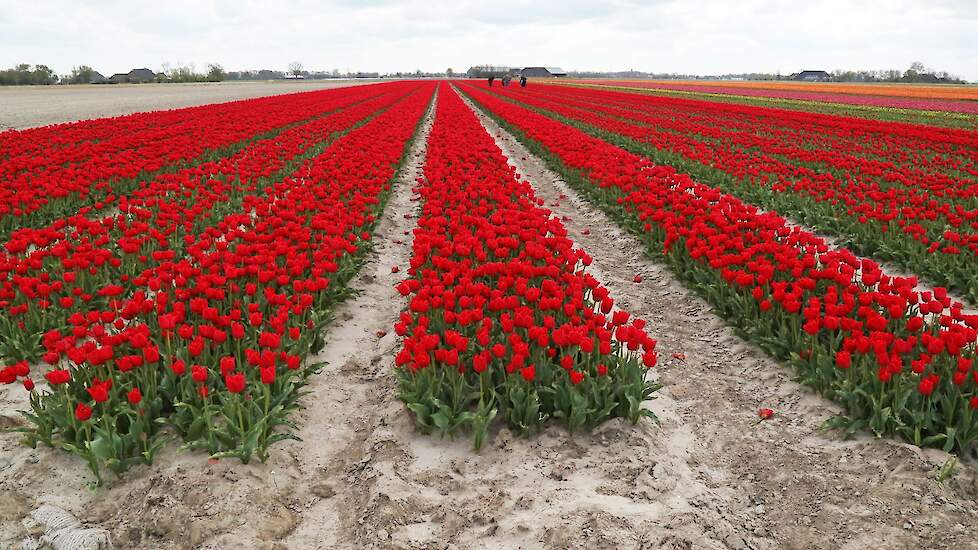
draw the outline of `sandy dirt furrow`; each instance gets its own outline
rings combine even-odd
[[[893,440],[878,440],[865,436],[847,442],[818,428],[840,409],[792,381],[788,369],[737,337],[702,299],[675,282],[665,267],[649,260],[642,252],[642,245],[582,199],[516,140],[487,117],[481,119],[514,164],[562,219],[576,242],[594,257],[593,272],[617,297],[621,307],[647,319],[660,347],[659,379],[667,385],[661,398],[650,407],[665,418],[661,435],[649,443],[651,461],[666,438],[687,431],[688,468],[715,483],[707,499],[697,498],[685,502],[693,511],[692,521],[708,520],[714,511],[727,521],[703,525],[712,538],[731,548],[856,548],[864,545],[891,548],[939,548],[972,543],[976,534],[975,469],[970,465],[959,466],[949,481],[938,483],[936,472],[949,456],[937,450],[925,450]],[[774,419],[759,424],[757,408],[770,407],[776,411]],[[708,547],[707,541],[689,537],[677,547]],[[653,482],[668,486],[669,480],[656,477]],[[612,516],[626,517],[609,508]]]
[[[94,118],[118,116],[139,112],[172,109],[251,98],[376,83],[376,80],[357,80],[261,81],[206,83],[160,84],[77,85],[65,86],[0,86],[0,130],[28,128]]]

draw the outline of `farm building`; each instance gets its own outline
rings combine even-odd
[[[804,70],[791,76],[792,80],[815,82],[822,82],[827,81],[832,77],[829,73],[823,70]]]
[[[140,83],[153,82],[158,78],[155,72],[145,68],[138,69],[134,69],[128,73],[128,82],[133,83]]]
[[[112,83],[142,83],[153,82],[157,80],[158,75],[149,69],[143,68],[131,70],[129,73],[117,73],[108,78],[108,81]]]
[[[558,67],[526,67],[519,71],[520,75],[528,78],[533,77],[542,77],[546,78],[551,77],[564,77],[568,74]]]
[[[91,84],[101,84],[110,83],[109,79],[108,79],[103,75],[97,71],[93,71],[86,83]]]

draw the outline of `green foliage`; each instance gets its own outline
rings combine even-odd
[[[45,65],[39,65],[19,64],[12,68],[0,71],[0,85],[50,85],[58,82],[58,78],[52,69]]]
[[[220,64],[209,64],[208,67],[208,72],[206,76],[207,80],[211,82],[218,82],[226,80],[226,74],[223,68]]]

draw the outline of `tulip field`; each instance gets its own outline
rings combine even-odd
[[[226,157],[195,158],[199,143],[176,143],[168,158],[193,158],[148,177],[137,166],[107,180],[65,192],[53,202],[30,194],[22,208],[5,215],[19,220],[7,238],[4,262],[4,356],[15,361],[1,372],[5,383],[20,380],[31,393],[29,443],[55,445],[82,456],[96,473],[106,467],[120,473],[134,463],[152,461],[162,429],[177,433],[190,448],[202,448],[213,456],[264,457],[269,445],[289,434],[276,429],[287,425],[304,379],[317,368],[302,362],[308,351],[322,346],[321,330],[370,241],[370,229],[390,189],[390,181],[433,93],[433,85],[397,84],[335,93],[291,96],[299,105],[277,105],[282,99],[257,100],[255,121],[235,119],[246,131],[219,126],[211,142],[226,146]],[[103,155],[106,173],[134,153],[124,150]],[[33,172],[47,173],[28,166],[13,173],[30,182]],[[48,221],[51,210],[63,213],[73,205],[76,213]],[[34,389],[34,378],[43,377],[49,385],[45,392]],[[164,133],[167,120],[150,123]]]
[[[752,429],[791,430],[776,397],[763,392],[766,377],[738,381],[736,360],[688,362],[675,321],[693,297],[658,313],[643,296],[686,296],[642,279],[652,266],[704,304],[738,343],[766,358],[770,378],[786,372],[830,414],[804,436],[828,441],[871,436],[966,456],[978,441],[978,131],[641,93],[609,86],[538,85],[501,87],[474,80],[388,82],[0,132],[0,387],[24,395],[20,420],[4,426],[27,448],[67,452],[96,485],[144,472],[167,453],[274,467],[284,447],[298,464],[304,410],[393,408],[379,425],[420,445],[448,448],[458,438],[474,458],[516,438],[580,439],[577,448],[599,445],[587,433],[665,441],[690,418],[675,405],[683,378],[752,385],[748,411],[719,399],[706,408]],[[390,309],[354,368],[321,359],[344,326],[371,326],[343,307],[362,295],[365,283],[389,289]],[[360,386],[390,387],[390,404],[374,403],[342,385],[352,371]],[[402,244],[404,256],[381,281],[364,267]],[[384,452],[367,438],[368,458],[343,465],[343,480],[353,480]],[[306,433],[301,444],[329,448],[332,439]],[[967,102],[971,99],[905,96],[902,101]],[[411,474],[394,461],[374,477]],[[658,475],[685,471],[663,457]],[[378,378],[363,371],[367,362],[378,365]],[[393,212],[394,196],[411,208]],[[544,170],[558,179],[543,186]],[[645,268],[626,272],[625,260]],[[324,385],[341,392],[325,398]]]
[[[835,121],[830,117],[773,111],[765,109],[658,98],[643,98],[621,93],[549,88],[521,95],[525,103],[603,132],[602,137],[659,163],[671,165],[734,196],[831,233],[858,253],[892,262],[906,272],[918,274],[959,293],[978,304],[978,204],[976,197],[978,134],[967,131],[917,127],[907,128],[897,124],[856,120]]]
[[[867,427],[877,434],[898,434],[918,445],[936,445],[948,450],[969,450],[978,436],[978,371],[974,371],[978,328],[978,314],[950,296],[944,286],[918,292],[918,277],[888,274],[872,257],[891,261],[940,282],[948,281],[973,303],[978,302],[978,211],[969,192],[975,188],[977,135],[909,128],[903,135],[883,132],[897,128],[850,121],[851,127],[828,127],[822,134],[790,128],[800,124],[781,114],[778,127],[745,130],[745,126],[775,115],[754,108],[744,116],[722,118],[727,106],[691,105],[688,117],[673,100],[656,101],[620,93],[565,89],[491,94],[473,85],[463,88],[490,113],[523,137],[579,190],[645,239],[651,253],[658,254],[750,339],[774,355],[792,363],[802,381],[845,405],[847,430]],[[778,213],[812,223],[871,256],[861,258],[788,221]],[[716,184],[712,186],[694,180],[692,173]]]

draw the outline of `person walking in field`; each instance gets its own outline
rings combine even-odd
[[[521,75],[520,80],[520,87],[524,88],[526,87],[527,79],[526,77]]]
[[[494,82],[495,78],[494,76],[489,76],[488,79],[488,83],[489,87],[492,87]]]
[[[508,74],[502,78],[502,83],[503,87],[508,87],[508,86],[510,82],[511,78]]]

